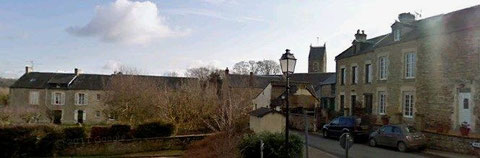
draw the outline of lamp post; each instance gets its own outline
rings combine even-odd
[[[296,63],[296,59],[293,54],[291,54],[289,49],[286,49],[286,52],[284,53],[280,59],[280,63],[281,69],[286,78],[286,97],[285,95],[286,101],[286,118],[285,135],[285,139],[286,147],[288,146],[289,142],[289,97],[290,89],[289,80],[290,74],[293,74],[295,67]]]

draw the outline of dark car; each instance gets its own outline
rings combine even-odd
[[[384,125],[376,131],[370,134],[369,141],[369,145],[372,146],[381,145],[385,146],[396,147],[400,151],[404,152],[409,149],[413,149],[424,148],[426,144],[426,139],[425,135],[415,129],[414,127],[405,125]]]
[[[358,118],[353,116],[342,116],[334,119],[328,123],[324,125],[322,129],[323,133],[323,137],[339,137],[344,133],[348,133],[352,134],[355,138],[368,138],[368,136],[369,130],[367,125],[361,125],[361,119]]]

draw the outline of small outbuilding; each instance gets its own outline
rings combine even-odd
[[[250,129],[256,133],[264,132],[268,132],[277,133],[284,132],[285,128],[285,118],[283,114],[270,108],[261,107],[251,112],[250,113]]]

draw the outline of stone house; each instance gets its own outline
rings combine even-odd
[[[391,32],[383,35],[368,39],[364,31],[357,30],[352,45],[336,57],[337,82],[336,87],[337,102],[336,111],[343,111],[345,115],[355,115],[355,108],[361,107],[367,112],[378,116],[385,115],[390,116],[390,122],[411,124],[425,130],[433,130],[445,127],[451,133],[458,133],[461,122],[468,122],[475,133],[480,132],[480,107],[480,94],[476,92],[480,89],[480,35],[480,5],[419,20],[413,15],[409,13],[401,13],[398,18],[391,26]]]
[[[104,100],[106,92],[106,87],[108,83],[116,75],[122,74],[103,75],[97,74],[83,74],[79,69],[75,69],[73,73],[60,73],[38,72],[32,72],[31,67],[26,67],[26,71],[24,75],[19,78],[10,88],[9,106],[17,108],[34,109],[38,110],[37,112],[41,113],[40,118],[36,118],[39,123],[72,124],[80,123],[93,124],[104,123],[114,121],[114,116],[110,116],[104,111],[105,107]],[[167,77],[157,76],[146,76],[138,75],[134,77],[147,78],[155,82],[159,86],[167,86],[172,87],[188,80],[194,80],[191,78]]]

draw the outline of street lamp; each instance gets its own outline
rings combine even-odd
[[[285,134],[286,138],[285,139],[286,147],[288,146],[289,132],[289,95],[290,91],[289,78],[290,77],[289,74],[293,74],[295,67],[296,63],[296,59],[293,54],[291,54],[289,49],[286,49],[286,51],[282,56],[280,59],[280,63],[281,69],[283,73],[286,77],[286,97],[285,95],[286,103],[286,119]]]

